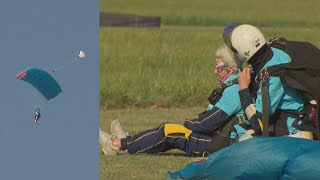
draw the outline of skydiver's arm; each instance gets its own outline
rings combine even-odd
[[[220,99],[215,105],[210,107],[210,111],[208,107],[208,111],[200,115],[199,114],[199,118],[192,120],[187,120],[184,125],[189,129],[195,132],[202,133],[211,133],[223,123],[231,116],[237,114],[241,109],[241,105],[240,100],[238,95],[239,85],[235,84],[233,85],[228,87],[224,90],[221,98]]]
[[[216,107],[213,107],[211,110],[207,111],[199,116],[197,119],[190,120],[186,120],[184,124],[185,127],[193,131],[193,132],[202,133],[210,133],[212,132],[224,122],[229,116],[229,115],[220,109]]]
[[[256,111],[255,103],[248,88],[245,89],[241,90],[240,89],[239,93],[241,104],[241,105],[244,110],[246,115],[249,120],[250,124],[255,132],[256,133],[260,133],[262,128],[262,123],[261,118],[262,120],[262,115],[260,112]]]
[[[245,111],[246,114],[249,120],[251,125],[256,133],[260,133],[262,128],[262,100],[261,87],[260,87],[257,93],[257,98],[255,102],[254,101],[248,89],[248,88],[240,90],[239,93],[240,98],[242,107]],[[268,84],[269,104],[269,116],[274,114],[280,102],[282,97],[284,94],[284,89],[281,83],[281,80],[277,77],[271,77],[268,79],[269,85]]]

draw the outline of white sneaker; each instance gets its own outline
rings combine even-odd
[[[119,150],[118,148],[112,145],[112,142],[115,137],[116,136],[113,136],[100,129],[99,130],[99,139],[100,147],[105,155],[116,155]]]
[[[121,125],[119,120],[118,119],[114,120],[111,123],[111,128],[110,126],[111,134],[121,139],[123,138],[127,138],[125,137],[128,136],[128,133],[124,131],[122,126]]]

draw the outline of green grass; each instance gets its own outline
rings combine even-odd
[[[212,74],[214,63],[214,50],[222,44],[222,27],[171,26],[165,26],[158,29],[105,28],[100,28],[101,36],[100,89],[100,102],[101,106],[113,109],[116,108],[124,108],[129,106],[144,107],[154,106],[161,107],[184,107],[201,106],[207,102],[207,97],[213,88],[217,87],[217,77]],[[282,36],[292,39],[312,42],[319,46],[320,44],[320,28],[283,28],[261,28],[267,38],[269,38],[275,35]]]
[[[267,1],[255,0],[243,0],[239,1],[235,0],[225,0],[221,1],[205,0],[163,0],[159,1],[145,0],[101,0],[101,11],[105,12],[126,13],[130,13],[149,16],[161,16],[163,25],[194,25],[217,26],[225,26],[227,23],[237,21],[255,24],[259,26],[274,27],[319,27],[320,23],[320,13],[318,13],[320,5],[320,1],[314,0],[271,0]]]
[[[185,157],[184,152],[176,150],[156,155],[137,154],[133,155],[123,154],[115,156],[108,156],[101,154],[100,157],[100,180],[123,180],[127,179],[129,180],[134,179],[138,180],[161,179],[165,179],[166,175],[168,169],[174,171],[184,167],[187,164],[198,159]],[[153,108],[143,109],[133,109],[111,110],[102,110],[100,117],[101,119],[100,124],[102,129],[109,131],[111,120],[119,118],[125,130],[131,134],[135,134],[139,132],[150,128],[154,128],[165,122],[169,122],[182,123],[187,118],[195,118],[198,113],[204,110],[204,107],[198,107],[199,108],[176,109],[178,108],[162,109]]]
[[[217,37],[214,43],[211,35],[219,32],[218,28],[211,28],[211,30],[205,28],[183,27],[164,27],[160,29],[134,29],[112,28],[101,28],[101,42],[106,42],[101,44],[101,62],[100,66],[101,80],[101,105],[112,108],[116,108],[128,106],[136,106],[143,107],[156,105],[160,107],[181,106],[188,106],[191,104],[203,104],[206,100],[208,93],[216,83],[216,77],[214,78],[211,73],[214,62],[213,59],[213,49],[223,42]]]

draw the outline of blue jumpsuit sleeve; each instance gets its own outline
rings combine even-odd
[[[235,84],[225,89],[220,99],[215,105],[215,106],[210,107],[211,109],[206,112],[202,114],[196,119],[190,120],[186,120],[184,124],[185,127],[193,131],[193,132],[202,133],[210,133],[212,132],[228,119],[231,115],[234,115],[241,111],[241,104],[238,93],[237,93],[239,89],[239,85]]]
[[[211,133],[223,123],[229,117],[227,113],[216,107],[213,107],[211,110],[207,111],[200,115],[199,116],[198,118],[191,120],[187,120],[184,122],[184,126],[189,129],[196,133]]]

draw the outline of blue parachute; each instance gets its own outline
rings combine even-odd
[[[62,90],[60,86],[56,80],[47,72],[43,70],[36,68],[32,67],[34,68],[30,68],[20,73],[16,78],[18,80],[22,80],[29,83],[30,84],[40,92],[48,101],[53,98],[55,97],[62,92]]]
[[[250,139],[228,147],[212,154],[207,159],[202,162],[195,162],[188,165],[179,171],[173,172],[168,171],[167,177],[174,179],[180,178],[185,179],[201,180],[206,179],[234,179],[253,180],[260,179],[264,180],[275,179],[289,180],[308,179],[319,179],[320,175],[320,168],[319,164],[320,160],[320,143],[316,141],[289,137],[255,137]]]

